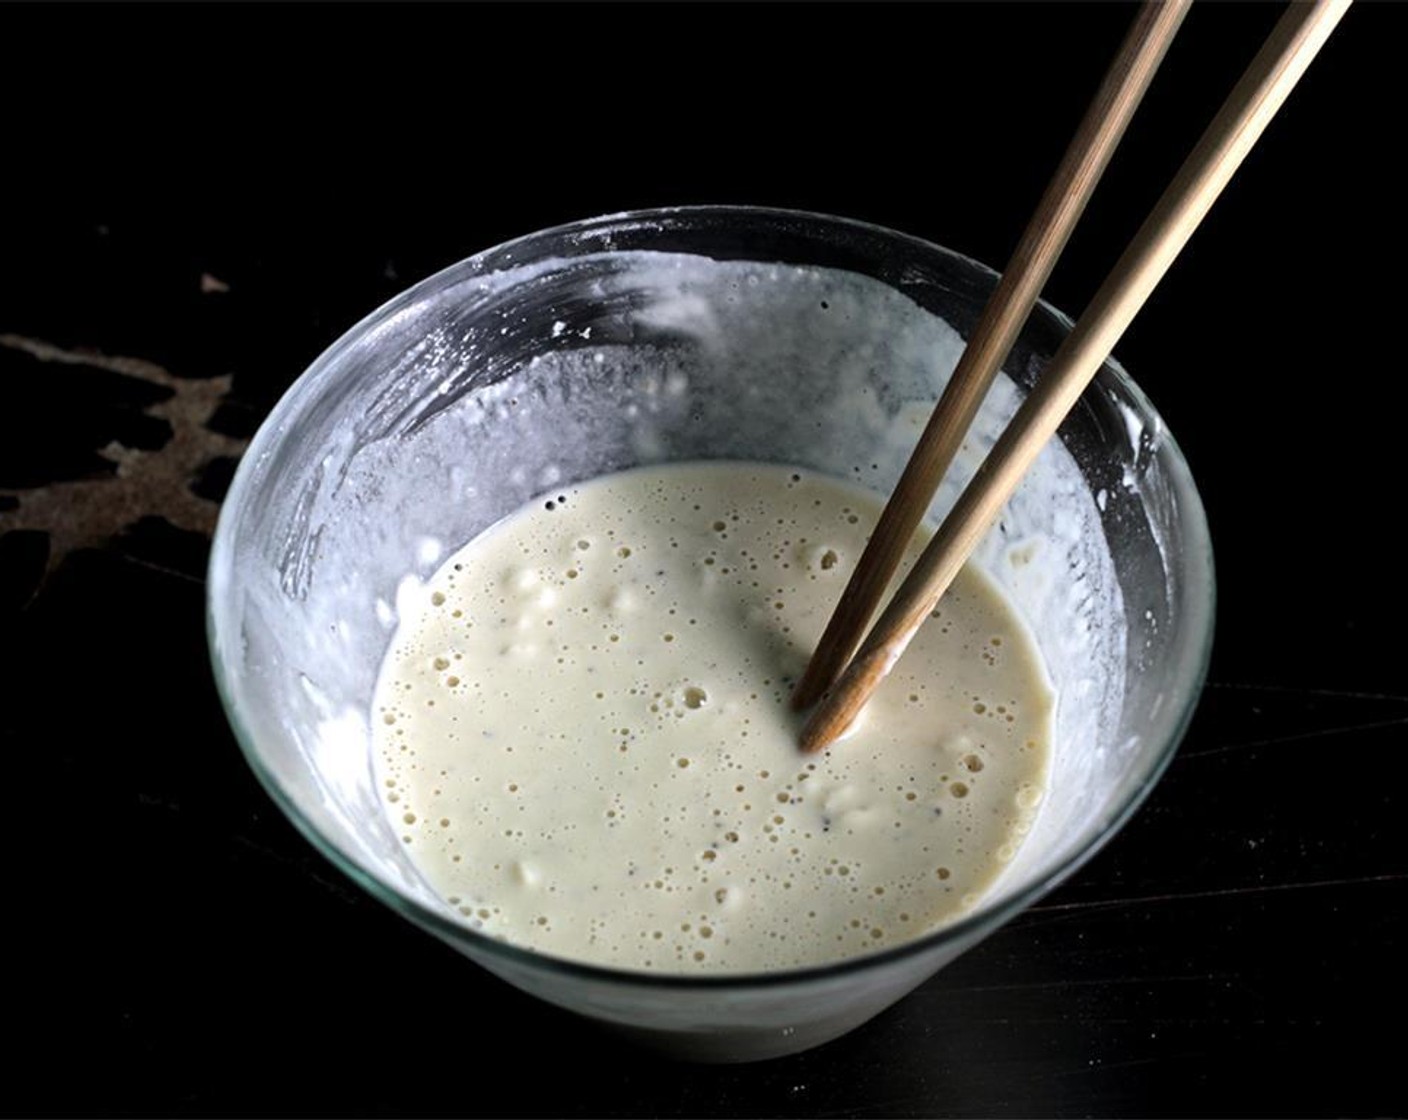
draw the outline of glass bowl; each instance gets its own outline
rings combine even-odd
[[[380,901],[522,990],[595,1019],[678,1056],[723,1062],[767,1058],[817,1045],[865,1022],[1071,874],[1120,828],[1164,771],[1189,720],[1207,667],[1214,611],[1212,555],[1202,505],[1179,449],[1145,396],[1113,360],[1105,365],[974,557],[1025,615],[1058,696],[1049,789],[1029,837],[983,901],[962,919],[903,944],[818,967],[745,975],[680,976],[605,968],[524,950],[472,930],[422,880],[393,831],[375,788],[368,719],[377,671],[397,623],[397,592],[404,579],[425,579],[459,546],[545,490],[637,465],[714,457],[796,464],[888,492],[995,284],[995,272],[961,255],[891,230],[823,215],[741,207],[705,207],[622,213],[535,233],[481,253],[421,282],[350,329],[290,389],[262,426],[236,473],[214,538],[208,592],[208,637],[219,690],[243,751],[272,798],[323,854]],[[1044,303],[1034,312],[929,515],[940,517],[1071,326]]]

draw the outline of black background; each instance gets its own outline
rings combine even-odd
[[[566,1015],[520,997],[360,894],[296,835],[254,783],[224,722],[207,669],[203,630],[205,537],[148,516],[102,547],[72,552],[42,584],[43,534],[8,532],[0,499],[0,717],[9,808],[5,1112],[82,1114],[1149,1115],[1404,1114],[1408,1101],[1398,1066],[1405,876],[1401,753],[1407,724],[1401,414],[1405,6],[1355,6],[1117,350],[1184,448],[1208,506],[1218,567],[1219,623],[1209,684],[1179,757],[1136,820],[1078,876],[872,1024],[813,1053],[751,1067],[697,1068],[644,1057]],[[152,361],[187,380],[233,373],[233,389],[210,426],[244,437],[309,361],[362,315],[424,275],[515,234],[598,213],[691,201],[757,203],[833,212],[900,229],[1002,266],[1134,11],[1126,5],[524,6],[40,6],[0,8],[0,334]],[[1190,16],[1045,294],[1068,312],[1080,310],[1280,13],[1280,6],[1200,3]],[[159,445],[133,400],[105,400],[102,380],[64,379],[12,348],[0,349],[0,488],[17,492],[102,468],[93,455],[110,439]],[[218,496],[232,464],[215,461],[195,485]],[[216,297],[199,290],[202,272],[230,286]]]

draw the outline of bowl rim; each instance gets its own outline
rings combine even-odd
[[[714,990],[774,988],[835,980],[917,956],[947,944],[971,945],[1049,893],[1092,859],[1141,806],[1169,766],[1195,712],[1210,661],[1216,601],[1214,564],[1205,510],[1182,450],[1149,399],[1111,354],[1091,386],[1112,380],[1162,435],[1157,454],[1164,456],[1192,548],[1180,556],[1189,576],[1185,600],[1195,640],[1188,642],[1171,678],[1175,694],[1185,697],[1160,749],[1134,788],[1083,844],[1033,880],[941,926],[894,945],[819,964],[761,971],[684,974],[614,967],[544,953],[492,937],[423,904],[367,870],[315,827],[260,757],[253,736],[244,723],[220,653],[221,635],[216,599],[218,566],[233,564],[234,514],[265,449],[280,433],[297,400],[330,371],[345,350],[433,292],[482,273],[490,257],[502,257],[508,270],[532,262],[516,258],[520,250],[544,241],[601,236],[605,253],[615,251],[610,234],[672,219],[703,219],[749,216],[853,230],[957,261],[994,282],[999,274],[983,262],[927,240],[870,222],[807,210],[736,204],[700,204],[629,210],[562,223],[500,242],[439,270],[391,298],[345,331],[288,387],[262,423],[241,460],[220,511],[207,569],[206,634],[215,682],[225,714],[247,763],[272,800],[314,848],[375,899],[450,944],[463,941],[504,964],[589,981],[662,990]],[[1031,314],[1047,316],[1065,333],[1074,320],[1041,298]]]

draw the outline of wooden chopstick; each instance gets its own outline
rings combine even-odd
[[[790,700],[799,711],[815,702],[833,682],[857,646],[941,480],[952,461],[997,372],[1018,335],[1191,4],[1191,0],[1148,0],[1140,9],[998,283],[872,535]]]
[[[853,660],[802,730],[803,750],[818,751],[843,734],[934,607],[1040,451],[1112,350],[1114,345],[1221,192],[1349,6],[1350,0],[1317,0],[1313,3],[1292,3],[1165,192],[917,562]]]

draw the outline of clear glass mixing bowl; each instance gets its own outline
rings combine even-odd
[[[522,950],[471,930],[424,884],[391,827],[374,786],[368,715],[377,671],[396,624],[397,585],[408,576],[427,578],[450,552],[531,498],[560,485],[641,464],[708,457],[789,462],[888,491],[996,281],[990,268],[934,245],[877,227],[818,214],[713,206],[621,214],[543,231],[489,250],[426,279],[349,330],[291,388],[256,435],[223,507],[209,569],[208,630],[214,669],[229,717],[251,765],[275,801],[322,853],[381,901],[519,988],[686,1058],[747,1061],[801,1050],[833,1038],[875,1015],[1073,872],[1121,826],[1159,778],[1188,722],[1206,669],[1213,624],[1213,568],[1204,511],[1181,453],[1144,395],[1113,361],[1104,368],[986,540],[977,558],[1025,614],[1059,696],[1050,787],[1032,833],[987,898],[963,920],[896,947],[818,967],[761,974],[683,977],[596,967]],[[1067,318],[1043,304],[1034,313],[931,514],[939,516],[1069,328]]]

